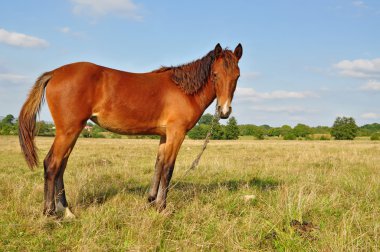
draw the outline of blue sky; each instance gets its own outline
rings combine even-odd
[[[353,116],[359,125],[380,121],[380,1],[321,0],[315,1],[288,0],[266,1],[150,1],[128,0],[105,0],[29,1],[13,0],[0,3],[0,115],[13,114],[17,116],[28,91],[38,76],[42,73],[68,63],[79,61],[88,61],[110,67],[133,72],[146,72],[164,65],[178,65],[202,57],[217,44],[234,49],[238,43],[242,43],[244,51],[240,64],[241,76],[233,103],[233,114],[239,123],[266,124],[273,126],[302,123],[314,126],[321,125],[331,125],[337,116]],[[46,104],[41,114],[42,120],[51,120]],[[213,107],[207,110],[212,113]]]

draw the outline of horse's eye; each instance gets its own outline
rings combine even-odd
[[[213,72],[213,77],[217,77],[217,72]]]

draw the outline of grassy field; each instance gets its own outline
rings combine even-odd
[[[77,218],[73,220],[47,218],[42,215],[43,203],[43,167],[31,172],[22,158],[16,137],[0,137],[0,251],[144,251],[148,250],[179,251],[266,251],[270,250],[287,251],[380,251],[380,142],[371,141],[258,141],[250,140],[228,141],[211,141],[198,168],[185,178],[181,177],[200,149],[202,142],[186,140],[179,154],[173,180],[180,182],[169,193],[167,210],[158,214],[153,208],[147,207],[147,190],[152,176],[158,140],[98,139],[79,139],[70,159],[65,175],[65,183],[69,204]],[[37,138],[41,161],[52,143],[53,138]]]

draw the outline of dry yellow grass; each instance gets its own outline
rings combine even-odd
[[[152,176],[158,140],[98,139],[79,139],[70,159],[65,176],[66,189],[69,205],[78,218],[72,221],[42,217],[43,199],[43,185],[42,168],[30,172],[21,156],[16,137],[0,137],[0,250],[13,251],[59,251],[72,250],[76,251],[177,250],[197,251],[201,250],[252,251],[284,250],[293,251],[346,251],[352,250],[373,251],[380,250],[380,143],[367,141],[262,141],[244,140],[236,141],[211,141],[198,168],[184,178],[180,178],[200,149],[202,142],[186,140],[178,156],[173,182],[180,180],[178,184],[169,194],[167,211],[158,214],[153,208],[146,208],[147,190]],[[37,144],[40,148],[41,161],[52,143],[53,138],[38,138]]]

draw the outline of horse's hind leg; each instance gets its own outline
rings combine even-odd
[[[65,193],[63,177],[66,166],[68,161],[68,157],[67,157],[63,159],[63,160],[55,181],[55,206],[56,212],[64,212],[64,217],[67,218],[75,218],[75,216],[70,210],[67,202]],[[71,151],[74,146],[74,144],[71,149]]]
[[[58,200],[63,207],[67,207],[66,197],[65,196],[63,182],[63,174],[66,166],[67,160],[84,125],[80,124],[82,125],[76,127],[72,127],[66,131],[58,130],[53,144],[49,152],[44,161],[45,194],[45,198],[44,215],[54,215],[56,210],[55,206],[55,202],[54,195],[58,196]],[[57,187],[57,192],[54,191]]]

